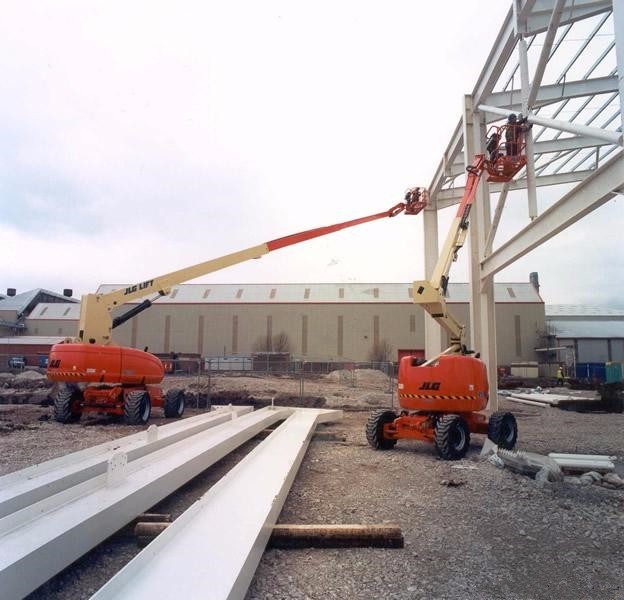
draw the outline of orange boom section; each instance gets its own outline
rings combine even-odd
[[[483,410],[488,403],[488,381],[485,363],[471,356],[459,355],[441,356],[432,365],[418,365],[416,360],[409,356],[402,358],[399,369],[399,402],[401,407],[405,409],[432,412],[442,412],[459,413]]]
[[[81,383],[114,383],[128,385],[134,385],[155,384],[161,382],[164,376],[164,369],[161,361],[155,356],[147,352],[125,347],[97,345],[89,345],[81,343],[59,343],[52,347],[49,357],[47,376],[51,381],[57,381]]]

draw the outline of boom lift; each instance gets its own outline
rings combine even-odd
[[[392,449],[399,439],[414,439],[433,442],[443,460],[454,460],[462,458],[468,450],[471,433],[487,434],[492,441],[503,448],[510,449],[514,447],[517,437],[517,425],[512,413],[496,412],[488,418],[481,411],[486,408],[488,401],[488,381],[486,365],[464,345],[465,326],[457,321],[449,311],[445,300],[450,269],[465,241],[469,224],[468,219],[475,197],[478,184],[483,173],[488,172],[488,181],[508,182],[526,165],[524,135],[526,128],[521,120],[489,129],[488,156],[476,154],[473,164],[469,166],[464,194],[440,255],[430,279],[414,282],[413,301],[421,305],[449,335],[450,346],[439,355],[423,363],[411,356],[403,357],[400,362],[398,376],[398,394],[401,411],[399,415],[390,410],[378,410],[370,415],[366,428],[367,441],[375,449]]]
[[[164,376],[164,364],[155,356],[145,351],[115,345],[112,339],[112,330],[151,306],[153,300],[147,299],[118,317],[112,318],[111,312],[126,303],[151,294],[165,296],[169,294],[173,286],[239,263],[261,257],[270,252],[318,237],[379,219],[396,216],[403,213],[416,216],[426,205],[426,191],[414,187],[406,192],[405,200],[386,211],[349,221],[297,233],[268,242],[107,293],[82,295],[78,335],[53,346],[49,356],[47,376],[52,381],[66,383],[57,392],[54,403],[54,416],[57,421],[64,423],[79,419],[83,412],[97,412],[122,416],[127,424],[141,424],[148,421],[152,407],[164,407],[165,417],[181,417],[184,410],[184,395],[178,390],[171,390],[165,396],[159,385]]]

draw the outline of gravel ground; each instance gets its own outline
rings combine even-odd
[[[376,453],[365,442],[364,427],[372,394],[387,402],[390,397],[376,382],[354,388],[318,381],[318,390],[309,385],[306,393],[330,395],[344,404],[352,402],[360,408],[346,412],[342,422],[320,426],[321,434],[313,440],[279,518],[281,523],[395,523],[401,526],[406,540],[404,549],[354,549],[266,550],[247,595],[246,599],[389,599],[492,600],[591,599],[624,600],[624,492],[595,486],[583,487],[570,484],[541,484],[478,459],[483,437],[474,435],[469,456],[455,463],[438,460],[432,446],[419,442],[400,441],[394,450]],[[0,470],[2,474],[57,456],[141,430],[98,418],[64,426],[47,419],[52,409],[25,405],[1,405],[0,423],[13,424],[0,432]],[[512,404],[501,399],[501,408],[513,411],[519,421],[519,448],[542,453],[554,451],[618,455],[618,471],[622,473],[623,414],[584,414]],[[133,538],[118,533],[31,594],[30,598],[86,599],[138,552]],[[206,471],[152,510],[178,516],[259,442],[256,438]],[[268,398],[294,383],[280,378],[223,379],[213,383],[222,390],[247,387],[255,397]],[[156,416],[155,424],[168,422]]]

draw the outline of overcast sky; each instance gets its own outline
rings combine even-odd
[[[302,230],[382,211],[402,200],[406,187],[428,185],[461,112],[463,94],[470,93],[511,3],[502,0],[419,2],[412,0],[377,2],[343,0],[323,1],[88,2],[58,0],[49,3],[5,0],[0,28],[0,184],[2,192],[0,207],[0,285],[24,291],[37,287],[59,291],[69,286],[76,295],[96,290],[101,283],[135,282]],[[422,218],[399,216],[322,238],[201,278],[213,282],[406,282],[424,277]],[[498,281],[527,281],[530,270],[540,272],[543,298],[550,303],[587,303],[621,305],[623,263],[621,247],[622,200],[613,201],[497,276]],[[501,241],[527,222],[526,192],[513,194],[501,226]],[[467,281],[465,259],[450,273],[453,281]],[[537,193],[542,209],[560,194],[541,189]],[[442,239],[451,215],[440,217]]]

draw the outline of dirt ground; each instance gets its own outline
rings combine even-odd
[[[266,550],[246,599],[328,599],[551,600],[624,600],[624,491],[565,483],[542,483],[495,467],[478,456],[484,438],[474,435],[468,457],[458,462],[441,462],[430,444],[400,441],[393,451],[374,451],[367,445],[364,432],[369,406],[391,403],[387,379],[363,373],[355,384],[339,374],[304,383],[306,396],[324,398],[326,407],[351,406],[340,422],[321,426],[313,439],[279,518],[281,523],[397,523],[405,535],[404,549],[346,549]],[[0,475],[70,452],[141,430],[105,418],[83,419],[79,424],[61,425],[50,419],[51,407],[0,404]],[[515,413],[520,428],[518,448],[541,453],[562,452],[616,455],[618,472],[622,473],[624,414],[578,413],[513,404],[501,398],[501,408]],[[115,535],[31,594],[30,598],[88,598],[139,551],[131,536]],[[300,381],[274,377],[224,377],[211,380],[211,397],[249,397],[260,403],[299,395]],[[153,509],[177,517],[260,441],[255,438],[203,473]],[[193,379],[167,379],[167,386],[192,388]],[[154,411],[153,422],[159,425],[168,422]],[[198,409],[189,409],[185,415],[197,414]]]

